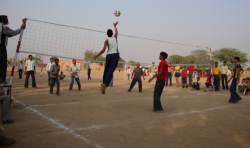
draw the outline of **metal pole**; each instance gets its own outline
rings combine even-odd
[[[14,76],[15,67],[18,55],[21,44],[23,32],[24,32],[24,29],[22,29],[20,34],[19,37],[19,38],[16,51],[15,56],[14,62],[13,65],[11,74],[9,84],[10,86],[12,84],[13,74]],[[9,95],[10,91],[10,90],[8,87],[7,95]]]
[[[209,46],[210,54],[210,58],[211,70],[211,74],[214,74],[213,73],[213,66],[212,57],[211,48]],[[213,77],[211,77],[211,87],[213,93]],[[212,76],[213,75],[211,75],[211,76]]]

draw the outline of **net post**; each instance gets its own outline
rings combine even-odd
[[[209,46],[208,48],[210,51],[210,59],[211,71],[211,75],[213,72],[213,66],[212,57],[211,48]],[[213,77],[211,77],[211,89],[213,93]]]
[[[15,56],[14,62],[13,65],[11,74],[9,82],[9,86],[10,85],[12,84],[13,74],[14,76],[15,67],[18,55],[21,44],[23,34],[24,30],[25,29],[22,29],[20,34],[19,37],[19,38],[16,51]],[[10,88],[8,88],[7,94],[8,96],[10,92]]]

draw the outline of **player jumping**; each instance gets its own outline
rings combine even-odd
[[[118,35],[118,31],[116,27],[116,25],[120,22],[117,22],[113,23],[115,30],[115,34],[113,37],[113,31],[110,29],[108,29],[107,34],[108,37],[104,43],[104,47],[103,48],[98,55],[97,55],[92,58],[96,59],[99,56],[103,54],[106,50],[107,45],[108,47],[108,49],[106,59],[106,63],[104,72],[103,77],[103,82],[101,85],[101,86],[100,90],[102,94],[105,94],[105,90],[107,86],[108,87],[113,77],[113,74],[116,68],[117,68],[118,62],[120,58],[118,48],[118,44],[117,39]]]

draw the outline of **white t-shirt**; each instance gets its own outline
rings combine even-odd
[[[34,70],[35,66],[35,61],[33,59],[32,61],[28,60],[26,62],[26,66],[24,67],[27,67],[27,71],[34,71],[35,69]]]
[[[118,43],[115,37],[109,37],[107,38],[108,42],[108,49],[107,56],[109,54],[113,54],[118,53],[119,55],[118,47]]]
[[[23,64],[20,63],[18,67],[19,70],[22,70],[23,68]]]
[[[131,69],[127,69],[127,74],[131,74]]]

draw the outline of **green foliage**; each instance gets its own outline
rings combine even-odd
[[[55,56],[50,57],[53,59],[53,63],[55,60],[56,59],[58,58]]]
[[[240,63],[243,65],[249,61],[247,57],[247,53],[242,52],[235,48],[221,48],[221,49],[213,51],[212,53],[213,57],[214,58],[219,61],[222,62],[226,61],[228,66],[230,67],[228,68],[232,68],[234,61],[234,57],[239,57],[240,59]]]
[[[117,66],[118,69],[120,66],[121,69],[124,68],[125,62],[127,62],[120,57],[119,62]],[[122,62],[124,63],[119,63]]]
[[[137,64],[138,63],[132,60],[131,60],[127,63],[132,66],[136,66]]]
[[[36,56],[32,56],[32,58],[35,62],[36,64],[41,63],[41,59],[40,59],[39,55],[34,55]],[[28,56],[26,60],[29,60],[29,56]]]
[[[177,62],[179,62],[179,64],[183,64],[184,60],[185,60],[183,56],[177,55],[172,55],[168,57],[167,60],[168,63],[175,64]]]
[[[103,62],[99,62],[99,65],[103,66],[102,65],[104,64],[102,63],[106,61],[106,58],[101,55],[95,59],[94,60],[93,56],[98,54],[98,52],[93,52],[93,50],[86,50],[84,53],[84,61],[88,62],[103,61]],[[84,66],[86,66],[89,64],[85,63],[88,64]]]
[[[250,67],[249,68],[248,66],[247,71],[250,71]]]

